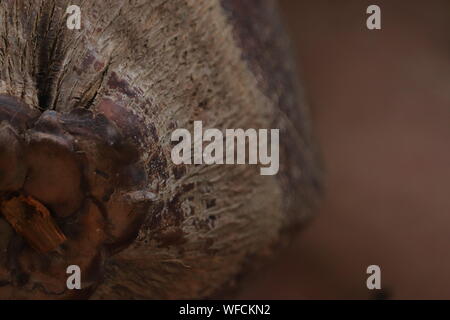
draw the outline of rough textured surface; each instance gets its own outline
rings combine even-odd
[[[310,135],[308,114],[304,102],[295,96],[296,81],[290,75],[290,62],[284,54],[286,47],[273,4],[269,1],[250,1],[242,7],[238,1],[198,0],[143,1],[71,1],[82,8],[82,30],[67,30],[66,23],[68,1],[7,1],[0,2],[0,195],[3,202],[22,195],[31,197],[48,209],[67,239],[59,248],[47,254],[38,252],[0,219],[0,298],[69,298],[73,297],[114,298],[201,298],[208,297],[231,285],[244,268],[271,254],[277,243],[283,242],[289,233],[309,216],[319,190],[318,170]],[[281,128],[280,173],[276,176],[260,176],[257,166],[202,165],[174,166],[170,160],[171,134],[175,128],[192,128],[194,120],[202,120],[205,127],[224,128]],[[65,290],[65,269],[72,263],[82,268],[82,291]]]

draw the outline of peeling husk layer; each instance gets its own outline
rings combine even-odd
[[[204,298],[218,295],[233,287],[238,276],[270,255],[286,242],[292,232],[309,218],[320,190],[319,170],[312,141],[307,107],[298,92],[286,41],[272,1],[169,0],[103,1],[37,1],[7,0],[0,3],[0,299],[49,299],[92,298],[97,299]],[[205,128],[231,128],[280,129],[280,172],[275,176],[261,176],[255,165],[174,165],[171,160],[171,133],[178,128],[192,129],[195,120],[202,121]],[[74,4],[82,8],[82,30],[68,30],[66,8]],[[81,269],[82,290],[68,290],[66,268],[77,264]]]

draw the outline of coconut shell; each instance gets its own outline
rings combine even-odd
[[[207,298],[235,285],[239,276],[273,254],[310,217],[321,190],[320,168],[311,134],[309,113],[292,64],[288,43],[273,1],[201,0],[70,1],[60,0],[7,0],[0,3],[0,194],[2,217],[0,221],[0,298],[51,299],[83,298],[106,299],[154,299]],[[178,128],[193,130],[193,121],[202,121],[204,128],[280,129],[280,172],[273,176],[261,176],[256,165],[175,165],[171,159],[171,133]],[[82,290],[68,290],[66,268],[70,265],[81,266]],[[66,25],[68,5],[79,5],[81,9],[81,30],[69,30]]]

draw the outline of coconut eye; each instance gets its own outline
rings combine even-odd
[[[8,258],[15,263],[8,280],[13,284],[20,283],[20,287],[27,290],[37,281],[46,294],[57,296],[66,291],[66,267],[76,265],[84,272],[85,286],[78,294],[91,290],[91,286],[97,285],[106,257],[110,256],[134,240],[151,203],[155,200],[146,189],[148,183],[144,166],[138,162],[139,151],[120,129],[120,125],[103,114],[95,114],[88,110],[75,109],[67,114],[54,111],[46,111],[39,114],[31,112],[31,108],[17,102],[12,97],[5,98],[9,104],[0,105],[0,113],[3,120],[0,127],[0,147],[3,151],[0,160],[4,173],[0,179],[2,199],[0,208],[3,217],[11,226],[22,245],[14,249],[6,249]],[[32,277],[37,273],[47,275],[37,280]],[[26,284],[18,278],[29,279]],[[24,122],[14,120],[14,115]],[[7,112],[14,108],[14,114]]]

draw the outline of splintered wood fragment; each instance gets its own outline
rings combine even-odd
[[[31,247],[43,253],[44,253],[54,250],[66,240],[65,236],[54,221],[47,208],[39,202],[31,197],[19,196],[6,201],[3,201],[0,207],[1,212],[17,233],[24,237]]]

